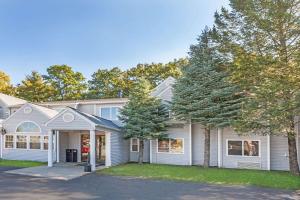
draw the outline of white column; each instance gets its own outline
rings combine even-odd
[[[3,140],[3,136],[1,132],[0,135],[0,157],[2,160],[3,156],[3,144],[4,146]]]
[[[53,165],[53,134],[52,130],[49,130],[48,133],[48,167],[52,167]]]
[[[59,163],[60,159],[59,154],[60,156],[60,146],[59,135],[59,131],[56,131],[56,162]]]
[[[219,168],[222,167],[222,152],[223,154],[222,147],[223,149],[222,145],[222,141],[223,139],[222,137],[223,133],[223,129],[222,128],[218,128],[218,138],[217,136],[218,140],[217,139],[218,143],[218,166]]]
[[[95,171],[96,167],[96,154],[95,150],[96,152],[95,143],[96,142],[95,135],[95,130],[90,130],[90,162],[92,170],[93,171]]]
[[[150,163],[152,163],[152,138],[150,141],[150,151],[149,149],[150,153]],[[130,148],[131,148],[131,147],[130,146]]]
[[[270,159],[271,161],[270,155],[271,157],[270,152],[271,154],[270,147],[271,149],[270,140],[270,135],[269,134],[265,137],[267,137],[267,170],[270,170],[271,166]]]
[[[189,148],[190,152],[190,159],[189,157],[190,163],[188,164],[192,165],[192,123],[190,120],[189,129],[189,138],[190,136],[189,142],[190,150]]]
[[[105,148],[106,154],[105,162],[105,166],[107,167],[111,166],[111,134],[110,132],[106,132],[105,135],[105,146],[106,144]]]

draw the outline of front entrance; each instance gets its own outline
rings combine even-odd
[[[105,164],[105,154],[106,156],[105,147],[105,135],[96,135],[96,145],[95,143],[96,151],[96,163],[101,164]],[[86,162],[88,161],[89,149],[90,149],[89,144],[90,143],[89,134],[82,134],[81,137],[81,162]]]

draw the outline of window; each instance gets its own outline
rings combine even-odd
[[[48,136],[44,136],[43,144],[43,148],[44,150],[48,150]]]
[[[131,152],[139,152],[139,139],[135,138],[131,138]]]
[[[259,156],[259,141],[244,141],[244,156]]]
[[[16,130],[16,132],[28,132],[26,133],[40,132],[40,129],[35,123],[31,122],[24,122],[18,126]]]
[[[4,119],[4,111],[3,107],[0,106],[0,119]]]
[[[12,135],[5,135],[5,148],[13,148],[14,146],[14,136]]]
[[[242,141],[228,141],[228,155],[242,155]]]
[[[247,156],[259,156],[259,141],[243,140],[228,140],[227,144],[227,148],[228,152],[227,153],[228,155]]]
[[[30,149],[40,149],[41,148],[40,137],[41,136],[30,136]]]
[[[27,136],[25,136],[17,135],[16,146],[16,148],[23,149],[27,149]]]
[[[120,108],[118,107],[104,107],[100,109],[100,116],[103,118],[111,120],[118,120],[119,112]]]
[[[158,142],[158,152],[163,153],[183,153],[183,139],[159,139]]]

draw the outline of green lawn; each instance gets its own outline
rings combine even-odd
[[[203,183],[221,184],[228,185],[247,185],[269,187],[273,188],[292,189],[300,189],[300,177],[294,176],[287,172],[271,171],[250,170],[234,169],[224,169],[212,168],[206,169],[201,167],[191,166],[173,166],[167,165],[145,164],[141,165],[135,164],[126,164],[101,170],[96,173],[103,174],[121,176],[129,176],[145,178],[158,179],[174,180],[183,181],[187,181]]]
[[[13,160],[4,160],[0,159],[0,166],[4,166],[19,167],[31,167],[44,165],[47,163],[33,161],[29,161]]]

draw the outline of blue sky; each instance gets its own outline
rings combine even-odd
[[[0,69],[10,75],[14,84],[19,82],[33,70],[45,73],[47,67],[56,64],[66,64],[72,66],[74,70],[82,72],[88,78],[95,71],[100,68],[109,68],[117,66],[124,69],[132,67],[139,63],[166,62],[186,56],[190,45],[196,42],[197,37],[206,25],[211,26],[213,22],[213,16],[215,11],[228,4],[227,0],[113,0],[42,0],[0,0]]]

